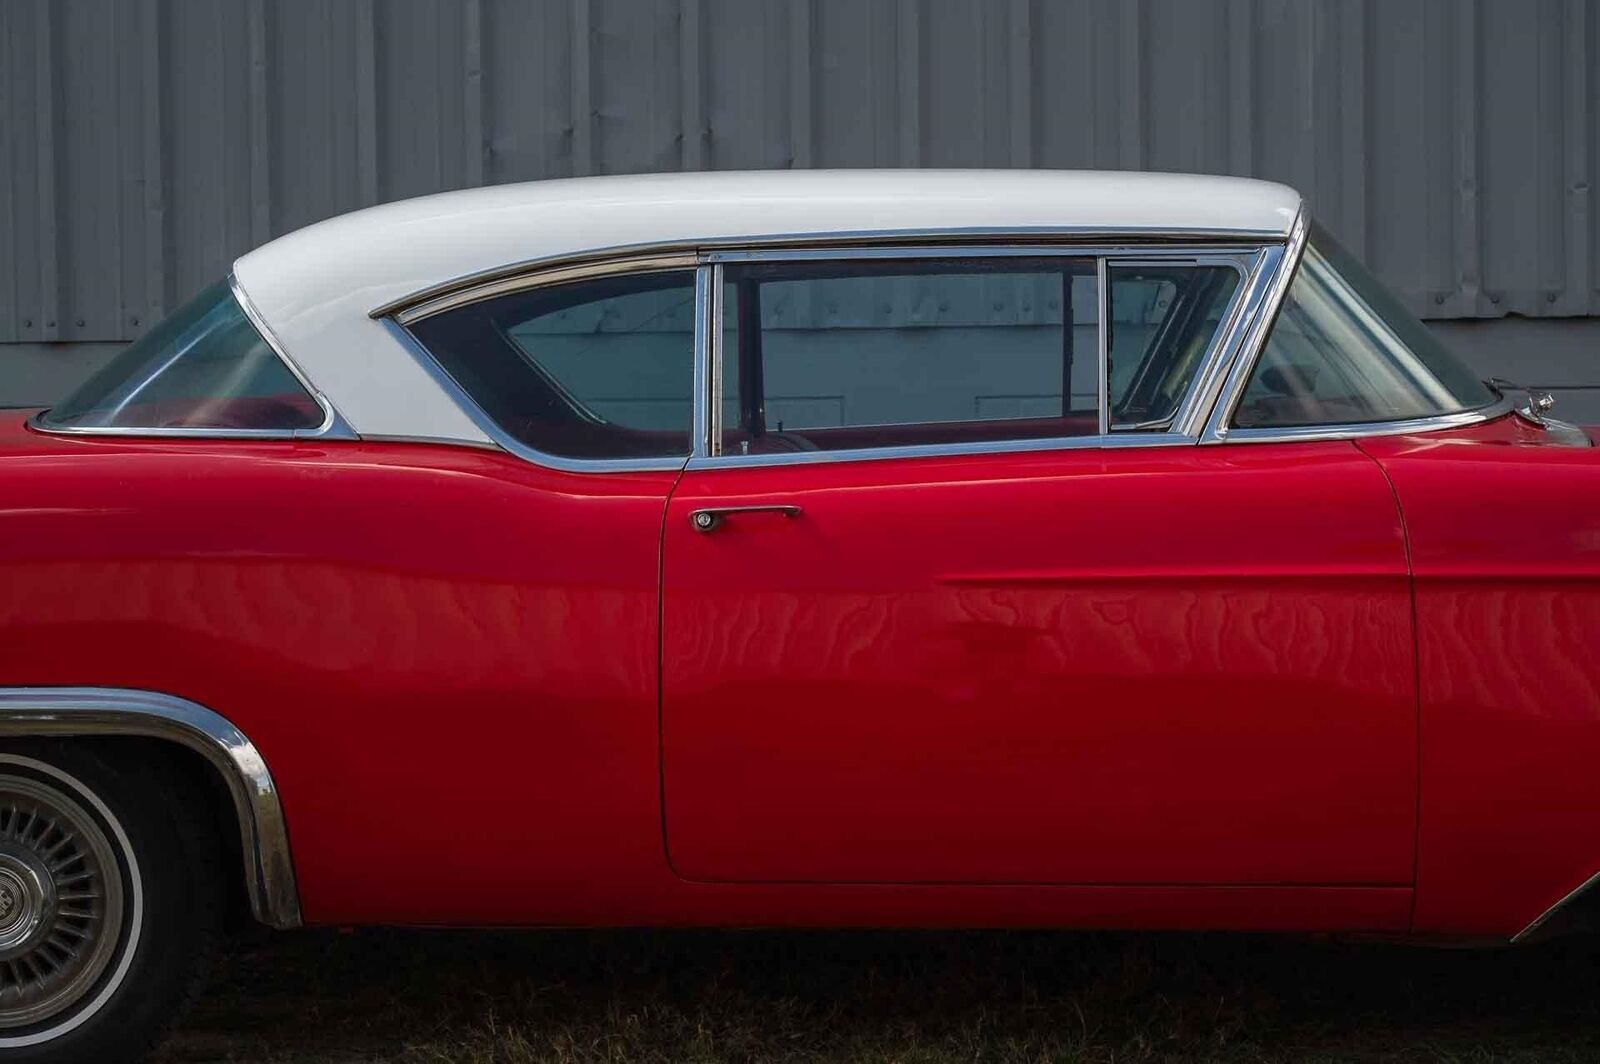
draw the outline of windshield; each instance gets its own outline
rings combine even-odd
[[[43,428],[120,428],[124,429],[179,428],[280,431],[314,429],[322,423],[325,413],[250,322],[224,280],[213,284],[111,360],[65,400],[38,418]]]
[[[1314,226],[1309,244],[1233,420],[1238,427],[1294,427],[1408,420],[1479,409],[1499,398],[1326,231]]]

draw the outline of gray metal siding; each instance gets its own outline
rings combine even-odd
[[[0,17],[0,344],[124,342],[227,268],[232,257],[274,235],[363,205],[460,186],[577,174],[696,168],[906,166],[1111,167],[1252,174],[1286,181],[1423,316],[1439,319],[1600,316],[1600,220],[1592,188],[1600,163],[1600,0],[369,0],[6,0]],[[0,399],[14,379],[0,346]],[[1581,384],[1600,384],[1600,373],[1585,365]]]

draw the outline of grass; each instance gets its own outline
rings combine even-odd
[[[160,1064],[355,1062],[518,1064],[533,1062],[947,1062],[1432,1061],[1600,1061],[1600,940],[1576,938],[1520,950],[1460,951],[1254,936],[973,933],[564,932],[501,933],[311,932],[248,939],[158,1058]]]

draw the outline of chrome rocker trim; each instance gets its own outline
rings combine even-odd
[[[1583,895],[1600,881],[1600,872],[1596,872],[1578,886],[1569,892],[1537,917],[1510,940],[1513,945],[1525,943],[1540,929],[1568,905]]]
[[[302,923],[292,858],[278,792],[263,758],[247,737],[223,717],[196,703],[167,694],[133,689],[86,687],[0,687],[0,736],[138,736],[172,741],[203,756],[221,775],[232,797],[239,825],[246,883],[253,914],[260,922],[279,929],[297,928]]]

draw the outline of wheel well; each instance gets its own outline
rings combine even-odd
[[[172,783],[175,801],[192,803],[204,813],[194,819],[208,835],[205,841],[218,847],[224,884],[225,914],[230,930],[245,925],[251,918],[241,828],[229,790],[216,767],[196,752],[172,741],[138,736],[71,736],[63,737],[15,738],[4,745],[29,746],[47,754],[49,748],[69,745],[90,751],[111,765],[138,765],[155,770]]]

